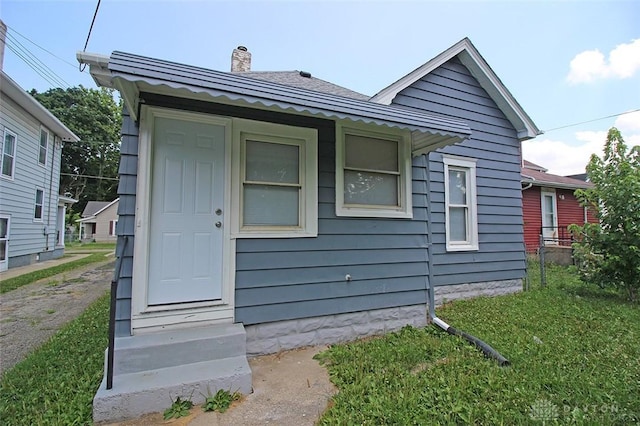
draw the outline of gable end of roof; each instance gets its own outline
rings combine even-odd
[[[520,140],[527,140],[535,137],[541,133],[539,129],[491,68],[468,38],[462,40],[389,86],[383,89],[371,98],[372,101],[384,104],[390,104],[398,93],[453,58],[456,57],[468,68],[470,72],[497,105],[514,127]]]

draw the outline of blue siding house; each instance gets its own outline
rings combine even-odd
[[[67,206],[77,201],[58,194],[62,146],[64,142],[75,143],[80,139],[6,74],[0,70],[0,130],[2,134],[0,147],[0,272],[6,269],[61,257],[64,251],[65,211]]]
[[[251,375],[245,357],[309,345],[334,343],[398,329],[407,324],[421,326],[427,324],[429,292],[434,292],[436,301],[520,291],[525,270],[520,181],[520,142],[538,135],[538,129],[467,38],[370,98],[301,72],[251,72],[249,52],[242,45],[233,51],[231,72],[221,72],[120,52],[107,56],[79,53],[78,60],[89,65],[97,85],[119,89],[125,103],[119,189],[118,251],[122,259],[115,308],[115,341],[112,388],[103,383],[94,400],[94,421],[115,420],[163,409],[170,397],[185,395],[196,399],[207,389],[251,390]]]

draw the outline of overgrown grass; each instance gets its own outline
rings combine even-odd
[[[47,342],[14,367],[4,373],[0,385],[0,418],[3,424],[20,425],[83,425],[92,423],[92,400],[102,378],[104,355],[104,349],[107,345],[109,297],[108,293],[96,301],[80,316],[62,329]]]
[[[439,309],[438,316],[454,326],[483,339],[511,361],[513,366],[503,368],[486,358],[470,344],[430,326],[424,329],[407,328],[385,337],[336,346],[319,356],[328,366],[332,380],[340,389],[332,406],[320,420],[320,424],[542,424],[542,420],[564,424],[626,424],[640,421],[640,306],[628,303],[616,294],[580,283],[572,268],[549,267],[547,288],[540,288],[538,266],[531,265],[532,291],[515,295],[453,302]]]
[[[36,281],[56,275],[68,272],[86,265],[107,260],[103,251],[98,253],[94,253],[87,257],[48,268],[35,271],[11,278],[0,281],[0,294],[13,290]]]

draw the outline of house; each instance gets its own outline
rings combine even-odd
[[[428,292],[434,289],[437,300],[521,291],[525,268],[520,179],[520,141],[535,137],[539,130],[468,39],[464,39],[370,98],[328,85],[305,72],[274,73],[279,81],[252,73],[247,48],[234,49],[231,74],[120,52],[105,56],[79,52],[78,61],[87,64],[97,85],[119,89],[125,105],[121,151],[117,253],[121,256],[115,313],[115,341],[112,388],[107,375],[94,400],[94,421],[113,420],[165,409],[169,400],[183,394],[199,402],[208,389],[251,391],[251,376],[245,357],[313,344],[333,343],[397,329],[407,324],[426,325]]]
[[[118,198],[110,202],[96,201],[88,201],[81,215],[81,219],[78,221],[80,225],[80,234],[79,239],[86,241],[105,242],[116,241],[116,228],[118,220],[118,210],[119,200]]]
[[[590,188],[592,184],[584,180],[551,174],[543,167],[523,159],[522,172],[522,203],[524,223],[524,236],[526,251],[530,253],[536,253],[540,246],[540,237],[544,239],[546,245],[571,247],[571,237],[567,227],[572,224],[597,223],[594,213],[589,209],[582,206],[574,195],[575,190]]]
[[[64,142],[76,142],[80,139],[5,73],[0,70],[0,128],[2,132],[0,174],[0,271],[37,262],[61,257],[64,252],[65,208],[78,200],[58,194],[62,146]]]

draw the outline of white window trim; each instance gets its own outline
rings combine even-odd
[[[45,193],[43,188],[37,187],[36,187],[34,195],[34,200],[33,221],[36,222],[43,222],[44,215],[45,211],[44,206],[45,208],[45,199],[44,197]],[[41,216],[42,217],[38,218],[35,215],[35,209],[38,204],[37,203],[37,195],[38,191],[42,192]]]
[[[49,141],[51,134],[46,128],[42,127],[40,129],[40,134],[38,140],[37,159],[37,163],[41,166],[46,168],[48,160],[47,161],[48,156],[49,146],[50,145]],[[46,145],[45,149],[44,158],[44,163],[40,162],[40,152],[42,148],[41,140],[42,136],[43,133],[47,135]]]
[[[4,128],[2,142],[0,146],[1,150],[0,155],[0,177],[9,180],[14,180],[15,172],[18,138],[16,133],[11,131],[7,128]],[[13,161],[10,175],[6,175],[3,168],[4,164],[4,145],[7,134],[14,136],[14,147],[12,155]]]
[[[110,229],[109,236],[117,236],[116,229],[118,221],[119,220],[110,220],[109,223],[110,223],[109,225]]]
[[[445,217],[446,251],[473,251],[479,249],[478,236],[477,205],[476,164],[477,160],[473,159],[453,156],[443,154],[444,171]],[[468,184],[468,191],[469,209],[467,214],[468,232],[468,241],[454,241],[450,240],[449,223],[449,167],[467,169]]]
[[[317,237],[318,207],[318,168],[317,129],[290,126],[243,119],[233,119],[232,172],[232,238],[274,238]],[[247,139],[266,142],[296,145],[300,150],[300,169],[299,226],[243,226],[242,185],[245,170],[244,151],[244,146]]]
[[[355,217],[406,218],[413,218],[412,201],[412,180],[411,145],[410,132],[401,130],[391,130],[387,132],[373,131],[369,128],[352,123],[345,125],[337,122],[336,127],[336,171],[335,175],[336,183],[336,206],[336,216]],[[344,202],[344,182],[345,138],[346,134],[396,141],[398,145],[398,166],[400,174],[398,192],[400,200],[400,206],[396,207],[368,205],[349,205]]]
[[[559,233],[558,224],[558,211],[556,189],[554,188],[541,188],[540,194],[541,210],[541,225],[542,227],[541,232],[546,244],[551,245],[558,245],[558,231]],[[544,217],[546,213],[544,210],[544,206],[545,202],[544,200],[545,196],[551,196],[552,200],[553,214],[553,224],[551,225],[553,228],[551,237],[544,236]]]

